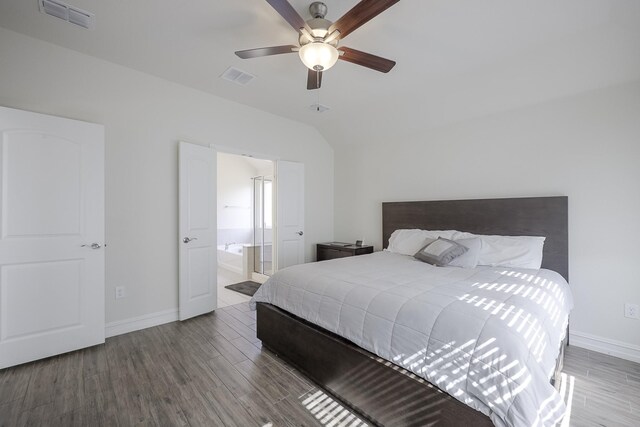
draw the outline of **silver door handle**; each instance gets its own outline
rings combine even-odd
[[[81,245],[81,247],[90,247],[90,248],[95,250],[96,249],[100,249],[102,246],[100,244],[96,243],[93,243],[89,245],[85,244]]]
[[[188,243],[193,240],[199,240],[196,238],[184,237],[183,239],[183,243]]]
[[[303,231],[299,231],[296,233],[300,236],[302,236],[304,234]]]

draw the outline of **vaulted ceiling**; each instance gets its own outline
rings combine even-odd
[[[396,67],[387,75],[341,61],[325,73],[321,91],[306,91],[306,70],[295,53],[242,61],[233,54],[235,50],[296,43],[296,32],[263,0],[66,0],[72,5],[96,13],[96,30],[85,30],[38,12],[38,0],[0,0],[0,26],[106,60],[317,127],[331,144],[362,143],[398,136],[640,78],[640,2],[633,0],[433,0],[429,1],[403,0],[347,37],[341,44],[398,61]],[[217,78],[231,65],[258,76],[246,87]],[[329,9],[327,19],[334,21],[356,4],[358,0],[324,0]],[[310,1],[291,0],[292,5],[306,19],[310,18],[307,9]],[[318,100],[332,109],[318,115],[307,108]]]

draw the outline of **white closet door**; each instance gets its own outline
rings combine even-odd
[[[281,269],[305,262],[304,213],[304,164],[290,161],[278,161],[276,165],[276,173],[277,191],[276,195],[277,203],[276,217],[277,229],[277,268]]]
[[[212,148],[181,142],[179,148],[179,315],[180,321],[212,311],[217,307],[217,299],[216,196],[216,153]]]
[[[0,107],[0,368],[6,367],[102,343],[105,336],[104,291],[104,127],[99,125]]]

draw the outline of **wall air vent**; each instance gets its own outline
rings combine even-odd
[[[94,14],[56,0],[39,0],[39,8],[41,12],[58,18],[87,29],[95,29],[95,16]]]
[[[220,77],[225,80],[233,82],[240,85],[244,86],[250,83],[255,77],[254,75],[245,72],[234,67],[228,67],[225,71]]]

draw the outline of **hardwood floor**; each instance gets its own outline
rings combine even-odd
[[[571,426],[640,426],[640,364],[573,346],[568,346],[565,358],[565,363],[563,371],[569,379],[573,378],[574,388],[571,405]]]
[[[203,425],[215,426],[364,426],[364,422],[313,385],[294,369],[260,346],[255,334],[255,312],[250,311],[246,302],[188,321],[172,323],[108,339],[106,344],[0,371],[0,426],[44,425],[61,426]],[[573,382],[570,426],[640,426],[640,365],[575,347],[568,347],[565,368],[569,385]]]

